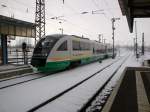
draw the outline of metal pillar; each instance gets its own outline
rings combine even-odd
[[[45,0],[36,0],[36,10],[35,17],[36,31],[35,43],[36,45],[37,39],[41,39],[45,34]]]
[[[112,32],[113,30],[112,34],[113,46],[113,54],[112,58],[116,57],[114,55],[114,32],[115,28],[114,25],[115,19],[112,18]]]
[[[142,55],[144,55],[144,33],[142,33]]]
[[[101,38],[102,37],[101,39],[103,44],[103,34],[101,34]]]
[[[8,58],[7,45],[7,35],[3,35],[2,33],[1,37],[1,41],[2,49],[2,64],[8,64]]]
[[[115,31],[114,23],[116,20],[120,20],[120,18],[113,18],[111,19],[112,23],[112,32],[113,30],[112,34],[113,46],[113,54],[112,58],[115,58],[115,48],[114,45],[115,47],[114,36],[114,29]]]
[[[106,39],[104,39],[104,45],[106,43]]]
[[[59,28],[59,31],[60,29],[62,36],[63,34],[63,28]]]
[[[138,51],[136,50],[138,50],[137,37],[137,31],[136,20],[135,23],[135,37],[136,35],[135,40],[135,48],[136,58],[138,58]]]
[[[120,18],[113,18],[111,19],[112,23],[112,32],[113,30],[112,34],[113,46],[113,54],[112,58],[115,58],[115,47],[114,34],[115,26],[114,28],[114,23],[116,20],[120,20]]]
[[[136,46],[135,38],[133,38],[133,44],[134,56],[135,54],[135,44]]]
[[[98,35],[99,42],[101,42],[101,34]]]

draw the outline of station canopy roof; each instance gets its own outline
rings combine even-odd
[[[126,15],[130,31],[131,32],[133,32],[133,22],[134,18],[145,18],[150,17],[150,0],[118,0],[119,2],[119,6],[120,4],[121,10],[123,15]]]
[[[35,37],[35,24],[33,23],[28,22],[12,18],[0,15],[0,34],[9,35],[16,36],[31,37]]]

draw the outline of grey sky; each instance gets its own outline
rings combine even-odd
[[[111,18],[114,17],[120,18],[120,20],[115,22],[115,28],[116,26],[115,35],[115,41],[117,44],[124,45],[128,44],[129,45],[133,44],[133,37],[135,37],[135,34],[130,34],[129,31],[126,19],[127,18],[122,16],[120,8],[118,2],[118,0],[65,0],[65,4],[63,4],[62,0],[46,0],[46,34],[58,33],[62,32],[58,29],[62,27],[63,27],[65,35],[66,34],[75,34],[80,36],[84,35],[92,40],[97,40],[98,38],[98,34],[103,34],[106,39],[106,41],[111,43],[112,41],[112,29]],[[34,22],[35,14],[34,16],[35,8],[35,1],[37,0],[1,0],[0,10],[0,14],[3,15],[10,16],[14,13],[14,17],[18,19],[22,19],[27,21]],[[137,23],[137,27],[139,42],[141,41],[140,39],[142,34],[140,33],[145,32],[145,35],[146,45],[149,45],[150,41],[149,36],[150,36],[150,32],[148,30],[148,26],[150,26],[150,19],[136,19]],[[60,25],[60,20],[54,20],[50,18],[55,17],[56,16],[64,16],[59,18],[62,19]],[[103,13],[101,14],[92,14],[92,11],[96,11],[97,10],[101,10],[103,11],[98,11],[95,13]],[[90,12],[86,14],[80,14],[83,12]],[[6,5],[8,7],[3,7],[2,4]]]

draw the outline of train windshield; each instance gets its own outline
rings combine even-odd
[[[49,37],[42,38],[37,44],[34,50],[34,54],[33,52],[34,56],[41,56],[39,57],[43,56],[41,57],[47,57],[49,53],[55,44],[59,39],[60,38],[54,38],[56,37],[47,36]]]

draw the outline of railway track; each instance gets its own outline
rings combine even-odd
[[[104,62],[102,63],[97,63],[99,62],[89,64],[84,66],[78,67],[64,71],[41,78],[39,80],[35,80],[29,81],[28,82],[15,85],[1,89],[0,90],[0,100],[1,98],[0,105],[0,111],[4,111],[8,112],[12,111],[17,112],[23,111],[21,112],[26,112],[30,110],[38,105],[59,94],[78,83],[95,73],[95,72],[100,70],[111,64],[121,62],[118,60],[120,60],[124,59],[125,55],[120,57],[119,57],[114,60],[110,59],[102,61]],[[52,101],[50,104],[56,101],[60,98],[67,95],[70,91],[74,90],[87,82],[95,77],[99,76],[100,75],[96,75],[94,76],[83,83],[77,86],[73,89],[65,93],[61,96]],[[108,67],[97,74],[102,73],[104,71],[109,68],[109,67]],[[36,111],[40,110],[42,107],[36,110]],[[49,104],[49,103],[43,106],[44,107]],[[19,77],[18,80],[20,80]],[[57,103],[56,106],[58,106]],[[15,80],[17,79],[12,79]],[[90,68],[90,72],[89,70]],[[0,84],[1,86],[1,82]]]
[[[36,80],[42,78],[46,77],[51,74],[44,74],[40,72],[35,72],[37,73],[30,73],[15,77],[7,79],[1,80],[0,83],[0,89],[4,89],[10,87],[21,84],[26,83],[30,81]]]
[[[28,73],[16,76],[15,76],[8,78],[0,79],[0,82],[8,81],[14,79],[20,78],[32,75],[35,73],[38,73],[36,72],[32,73]]]
[[[103,71],[116,63],[120,60],[122,59],[120,59],[116,61],[111,63],[111,64],[108,65],[104,67],[98,71],[88,77],[87,77],[83,80],[77,83],[69,88],[65,90],[50,98],[43,102],[38,105],[37,105],[29,110],[28,111],[28,112],[32,112],[37,111],[42,108],[51,103],[62,97],[64,95],[77,88],[83,84],[97,75]],[[126,57],[119,66],[113,73],[109,78],[102,86],[94,95],[89,101],[90,102],[86,102],[88,103],[82,107],[80,111],[84,111],[90,103],[92,100],[93,99],[94,99],[98,92],[99,93],[111,79],[119,69],[125,61],[127,58],[128,57]]]
[[[115,83],[114,85],[113,82],[111,82],[115,76],[115,75],[121,67],[125,62],[127,60],[127,56],[119,66],[112,74],[108,79],[101,87],[89,100],[80,110],[79,112],[93,112],[102,110],[102,109],[108,98],[111,92],[113,87],[114,87]],[[100,97],[97,99],[95,98]],[[96,101],[97,100],[99,101]]]
[[[0,81],[0,89],[3,89],[17,85],[23,84],[34,80],[40,79],[46,77],[47,77],[52,74],[57,73],[59,72],[49,73],[35,72],[37,73],[28,73],[20,76],[16,76],[14,77],[1,80]],[[96,74],[109,66],[114,63],[116,62],[112,62],[112,63],[98,71],[98,72],[94,74]],[[93,76],[92,74],[91,78]]]

